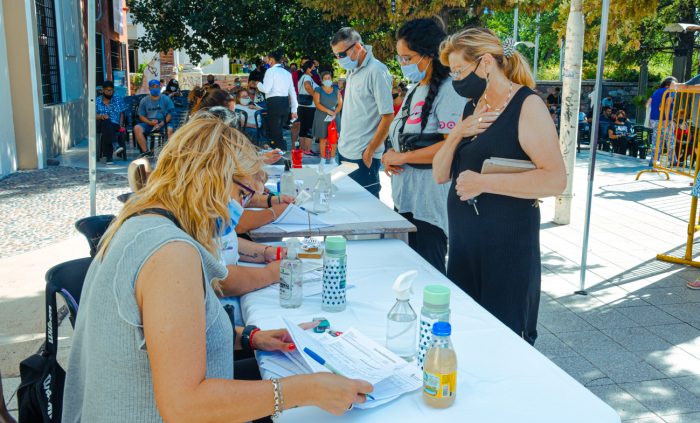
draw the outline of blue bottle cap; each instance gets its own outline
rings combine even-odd
[[[437,322],[433,324],[432,330],[432,334],[438,336],[450,336],[451,334],[451,327],[450,323],[446,322]]]

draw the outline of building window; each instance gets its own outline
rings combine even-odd
[[[43,100],[44,105],[60,103],[62,100],[60,76],[59,55],[57,36],[56,16],[54,0],[35,0],[35,4],[37,19],[37,28],[41,76]]]
[[[118,41],[110,40],[110,56],[111,70],[113,71],[121,69],[120,62],[120,54],[121,46]]]
[[[129,73],[136,73],[138,69],[138,60],[137,62],[138,57],[137,50],[132,48],[128,48],[129,66]]]
[[[103,37],[101,33],[96,33],[96,41],[95,45],[96,55],[96,86],[102,86],[105,79],[105,71],[104,48]]]

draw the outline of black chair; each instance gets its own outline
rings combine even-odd
[[[267,138],[266,124],[265,123],[267,115],[267,111],[263,109],[261,110],[257,110],[254,115],[255,123],[256,124],[257,140],[256,141],[259,146],[262,145]]]
[[[177,107],[172,113],[173,130],[175,131],[181,127],[187,121],[189,112],[187,107]]]
[[[69,261],[57,265],[48,270],[45,277],[47,283],[46,290],[47,304],[54,304],[55,310],[55,295],[60,294],[64,299],[67,305],[69,312],[69,319],[74,328],[77,316],[83,284],[89,267],[92,261],[92,257],[78,259]]]
[[[79,220],[74,224],[77,230],[86,237],[90,247],[90,256],[94,257],[97,251],[98,245],[100,240],[115,217],[114,215],[98,215],[87,217]]]

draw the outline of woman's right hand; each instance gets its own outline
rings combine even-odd
[[[457,124],[454,130],[463,138],[472,137],[482,133],[497,119],[500,114],[499,112],[486,112],[484,108],[477,111],[472,115],[461,121]]]
[[[315,405],[324,410],[335,415],[341,415],[348,411],[354,403],[363,403],[367,400],[365,394],[373,392],[373,386],[364,380],[352,379],[329,373],[317,373],[313,375],[316,384],[319,389],[316,395]]]

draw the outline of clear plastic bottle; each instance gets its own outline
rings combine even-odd
[[[322,304],[322,310],[330,312],[335,312],[344,311],[346,307],[346,239],[341,236],[330,236],[326,238],[323,265]]]
[[[298,247],[298,241],[293,238],[287,241],[287,257],[282,260],[280,264],[280,286],[279,290],[280,296],[280,306],[284,308],[297,308],[302,305],[303,297],[303,280],[302,261],[297,257]]]
[[[417,363],[420,368],[423,368],[423,361],[432,341],[432,328],[435,323],[440,321],[445,322],[449,322],[450,316],[450,311],[449,307],[450,299],[450,288],[440,285],[429,285],[424,287],[423,294],[423,305],[420,316],[420,332],[418,344],[418,350]]]
[[[410,304],[411,288],[413,280],[417,274],[417,271],[413,270],[401,274],[396,280],[392,286],[396,296],[396,302],[389,312],[387,318],[387,327],[386,344],[388,349],[409,362],[415,358],[416,350],[416,339],[417,315]]]
[[[318,177],[312,194],[314,211],[318,213],[323,213],[329,211],[330,207],[329,203],[332,196],[332,183],[330,178],[330,174],[325,174],[323,162],[320,162],[318,170]]]
[[[432,332],[433,336],[432,345],[425,358],[423,378],[423,398],[427,405],[436,408],[445,408],[449,407],[453,404],[456,397],[457,373],[457,357],[450,339],[451,331],[451,325],[447,322],[438,322],[433,325]]]
[[[280,179],[280,195],[287,195],[292,197],[296,197],[297,193],[296,181],[292,172],[291,171],[291,166],[289,160],[285,160],[285,166],[284,171]]]

